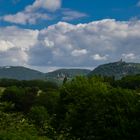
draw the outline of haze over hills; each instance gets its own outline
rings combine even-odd
[[[16,79],[19,80],[25,80],[42,79],[49,79],[47,78],[51,79],[58,78],[58,79],[60,78],[64,78],[64,76],[68,76],[66,77],[71,78],[78,75],[87,75],[90,71],[91,70],[81,69],[60,69],[52,72],[46,73],[45,73],[35,70],[20,66],[6,66],[4,67],[0,67],[0,78]]]
[[[99,66],[92,71],[87,75],[91,76],[95,75],[108,76],[115,76],[116,79],[119,79],[127,75],[131,75],[140,74],[140,63],[127,63],[121,60],[120,61],[112,63],[104,64]]]
[[[51,72],[45,73],[39,71],[24,67],[20,66],[10,66],[0,67],[0,77],[1,79],[4,78],[21,80],[25,80],[42,79],[59,79],[57,80],[62,79],[66,76],[69,78],[72,78],[79,75],[86,76],[86,75],[91,76],[95,75],[110,76],[115,76],[116,79],[118,79],[127,75],[129,75],[140,74],[140,63],[129,63],[123,62],[122,60],[117,62],[105,64],[99,66],[92,71],[87,69],[59,69]]]

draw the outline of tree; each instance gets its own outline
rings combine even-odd
[[[19,99],[19,95],[20,97],[23,93],[24,94],[25,91],[21,88],[19,88],[15,86],[13,86],[6,88],[6,91],[5,89],[1,97],[2,102],[3,101],[11,102],[16,103]]]
[[[37,125],[37,126],[42,127],[43,127],[44,123],[48,121],[49,117],[47,110],[42,106],[33,106],[30,111],[28,115],[31,121]]]
[[[58,103],[59,97],[59,92],[54,90],[48,90],[50,91],[45,91],[40,93],[37,98],[35,103],[36,105],[45,107],[50,115],[53,115],[54,114]]]
[[[64,132],[63,135],[65,135],[65,139],[74,139],[89,140],[93,139],[97,140],[108,139],[106,140],[118,139],[122,140],[127,139],[140,139],[139,130],[140,124],[138,116],[140,111],[137,109],[140,104],[139,103],[140,96],[135,93],[137,92],[130,90],[118,88],[114,88],[103,82],[99,79],[97,77],[88,79],[83,77],[77,77],[77,78],[63,86],[60,92],[60,99],[58,109],[56,116],[58,123],[57,127],[59,132]]]

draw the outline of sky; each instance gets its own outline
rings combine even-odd
[[[23,66],[39,70],[45,72],[61,68],[88,68],[92,69],[101,64],[118,61],[122,58],[124,61],[131,62],[140,62],[140,0],[26,0],[0,0],[0,66]]]

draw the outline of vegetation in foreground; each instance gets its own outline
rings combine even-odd
[[[64,81],[64,84],[60,87],[53,83],[39,80],[25,81],[10,80],[6,79],[0,80],[0,84],[1,88],[0,93],[0,140],[140,140],[140,134],[139,132],[140,128],[140,74],[135,76],[129,76],[125,77],[120,80],[116,80],[112,77],[103,77],[95,76],[91,78],[81,77],[77,77],[70,81]]]

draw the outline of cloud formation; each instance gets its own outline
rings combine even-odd
[[[88,15],[84,13],[65,8],[61,8],[62,4],[62,0],[35,0],[33,4],[26,6],[24,10],[22,11],[20,11],[14,14],[10,14],[6,15],[0,17],[0,20],[11,23],[23,25],[31,25],[39,23],[45,21],[56,20],[58,18],[63,21],[69,21],[83,18],[88,17]]]
[[[35,13],[23,11],[24,12],[18,12],[17,14],[13,15],[7,15],[3,17],[3,20],[9,22],[19,24],[25,25],[28,24],[37,24],[35,23],[39,20],[50,20],[51,18],[50,19],[49,15],[41,13]]]
[[[61,7],[61,0],[35,0],[35,2],[31,5],[28,6],[24,9],[28,12],[32,12],[37,10],[41,8],[51,11],[55,11]]]
[[[118,59],[122,58],[126,61],[140,62],[140,20],[134,21],[118,21],[111,19],[103,19],[105,20],[95,21],[85,24],[79,24],[75,25],[64,22],[60,22],[54,25],[48,27],[41,30],[32,30],[22,29],[15,27],[8,27],[0,28],[0,65],[24,65],[32,66],[41,67],[84,67],[94,67],[100,64],[120,60]]]
[[[12,14],[6,15],[0,18],[3,20],[7,22],[19,24],[25,25],[28,24],[35,24],[38,22],[36,21],[43,20],[50,20],[52,19],[50,15],[49,15],[47,11],[52,12],[54,12],[60,8],[61,6],[61,0],[35,0],[35,1],[32,5],[28,5],[24,10],[16,13],[17,14]],[[40,12],[40,9],[42,9],[46,10],[46,12]]]
[[[0,65],[26,65],[28,62],[28,51],[36,44],[39,31],[37,30],[35,30],[21,29],[13,26],[11,27],[0,28]]]

